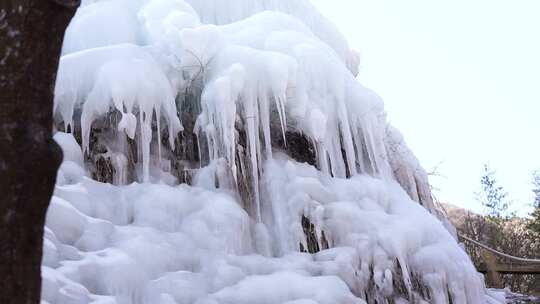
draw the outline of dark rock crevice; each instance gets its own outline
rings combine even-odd
[[[321,230],[321,235],[319,236],[317,235],[317,231],[315,226],[308,217],[302,214],[301,222],[304,234],[306,238],[306,242],[307,248],[301,243],[299,244],[299,248],[301,252],[305,252],[313,254],[318,252],[329,248],[328,242],[326,238],[325,234],[323,230]]]

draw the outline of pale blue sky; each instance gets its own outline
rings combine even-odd
[[[540,166],[540,2],[536,0],[350,0],[312,0],[322,13],[335,23],[361,55],[361,67],[358,79],[383,97],[390,122],[401,130],[410,146],[427,170],[442,162],[439,171],[447,178],[433,178],[432,183],[441,190],[435,193],[440,200],[478,211],[481,209],[473,194],[478,188],[483,163],[489,162],[515,202],[514,209],[523,215],[531,199],[530,172]]]

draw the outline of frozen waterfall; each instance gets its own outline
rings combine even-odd
[[[178,303],[212,304],[459,303],[501,303],[484,288],[483,279],[455,239],[455,232],[432,199],[427,176],[397,130],[388,125],[381,98],[356,81],[359,59],[340,32],[306,0],[84,0],[67,30],[55,88],[55,138],[65,153],[47,218],[44,247],[42,304],[167,304]]]

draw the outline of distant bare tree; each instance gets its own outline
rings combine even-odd
[[[52,127],[53,89],[64,32],[79,3],[74,0],[0,0],[0,7],[0,241],[0,304],[35,304],[40,303],[42,242],[43,229],[46,211],[53,191],[57,170],[62,158],[61,150],[52,139]]]
[[[528,227],[536,233],[538,238],[540,238],[540,170],[538,170],[533,172],[532,181],[533,188],[532,191],[534,195],[533,202],[533,210],[530,221]]]
[[[491,169],[489,165],[485,164],[483,168],[484,172],[482,176],[480,181],[481,185],[481,190],[475,193],[477,199],[484,207],[490,216],[497,218],[501,217],[508,209],[509,205],[508,194],[503,187],[499,185],[497,180],[495,177],[495,171]]]

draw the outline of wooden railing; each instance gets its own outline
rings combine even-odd
[[[496,288],[504,288],[501,277],[501,274],[527,274],[540,275],[540,259],[533,259],[517,257],[501,252],[470,238],[463,235],[459,235],[459,238],[481,249],[483,262],[479,265],[477,265],[477,270],[487,276],[487,280]]]

